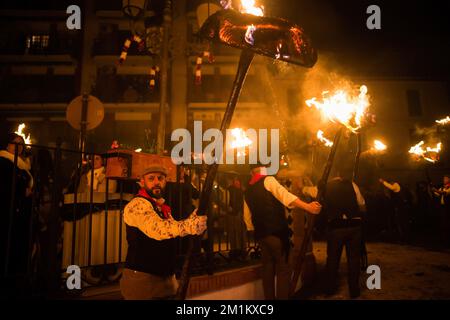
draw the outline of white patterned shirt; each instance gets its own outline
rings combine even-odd
[[[187,235],[197,235],[203,233],[206,227],[206,221],[195,214],[191,214],[189,218],[179,221],[175,220],[170,213],[168,219],[161,218],[155,211],[151,203],[146,199],[139,197],[135,197],[125,206],[124,213],[124,222],[129,226],[137,228],[150,238],[157,240],[164,240],[177,237],[183,237]]]

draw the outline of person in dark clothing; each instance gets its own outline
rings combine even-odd
[[[164,299],[174,295],[177,289],[177,283],[175,277],[176,253],[176,245],[175,238],[190,235],[201,235],[206,229],[206,216],[197,216],[195,211],[186,219],[177,221],[173,218],[170,207],[164,203],[163,193],[166,183],[167,169],[159,165],[153,165],[142,171],[140,182],[141,188],[137,196],[132,199],[126,206],[124,210],[124,221],[126,225],[128,248],[125,266],[120,285],[123,297],[128,300]]]
[[[446,247],[450,247],[450,174],[446,174],[443,178],[443,185],[439,189],[435,188],[432,189],[433,193],[439,200],[439,210],[440,218],[439,216],[441,242]]]
[[[226,227],[229,243],[230,241],[230,249],[229,258],[239,260],[244,257],[245,249],[245,238],[243,214],[244,200],[244,192],[242,189],[240,180],[236,177],[234,177],[231,184],[227,189],[227,193],[226,202],[227,206],[226,223]]]
[[[267,176],[266,169],[263,165],[255,165],[251,171],[252,175],[249,185],[245,193],[244,210],[244,220],[248,230],[250,231],[254,230],[255,239],[257,240],[261,248],[263,269],[263,284],[265,299],[269,300],[289,298],[289,288],[291,277],[291,270],[289,265],[290,237],[293,233],[289,228],[285,211],[285,207],[292,208],[300,208],[314,214],[318,214],[321,209],[321,205],[317,202],[306,203],[288,191],[272,176]],[[277,280],[275,292],[275,275]]]
[[[349,180],[338,177],[329,181],[327,185],[324,201],[324,211],[327,229],[327,294],[333,294],[337,289],[339,264],[343,248],[345,245],[348,268],[348,285],[351,298],[357,298],[360,294],[360,285],[359,283],[361,260],[362,214],[365,210],[365,201],[361,194],[357,185]]]
[[[389,229],[391,235],[396,235],[398,240],[403,241],[408,240],[409,232],[410,219],[409,214],[411,207],[411,196],[407,188],[394,181],[388,182],[382,179],[379,179],[379,182],[383,185],[388,196],[388,200],[389,206],[388,208],[391,212],[388,223]]]
[[[33,178],[30,172],[31,168],[30,161],[21,157],[24,150],[24,139],[16,134],[12,133],[8,135],[8,143],[5,149],[0,151],[0,176],[2,179],[0,186],[0,200],[2,204],[1,213],[2,217],[0,235],[0,276],[3,277],[7,267],[7,276],[25,275],[27,267],[29,252],[28,246],[29,242],[29,224],[31,216],[31,196],[33,184]],[[17,158],[15,157],[16,151],[17,147]]]

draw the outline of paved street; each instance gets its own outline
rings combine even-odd
[[[450,299],[450,251],[428,251],[422,248],[403,245],[380,243],[370,243],[367,245],[369,265],[375,264],[381,267],[381,290],[369,290],[364,286],[369,275],[364,273],[361,276],[361,282],[364,288],[359,299],[365,299],[369,300],[380,299]],[[348,289],[346,281],[346,260],[345,253],[343,253],[340,269],[340,283],[339,290],[335,295],[327,296],[318,292],[318,284],[311,292],[312,294],[311,299],[349,299]],[[314,251],[318,267],[318,277],[321,278],[321,271],[324,268],[326,259],[326,244],[322,242],[315,243]]]

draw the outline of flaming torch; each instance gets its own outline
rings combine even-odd
[[[446,125],[450,123],[450,118],[448,115],[447,117],[439,120],[436,120],[435,122],[440,125]]]
[[[317,135],[318,140],[322,142],[323,142],[326,147],[331,147],[333,146],[333,142],[323,136],[323,134],[324,134],[322,130],[318,130]]]
[[[355,133],[361,128],[369,103],[367,95],[367,87],[363,84],[360,88],[360,93],[356,96],[352,96],[342,89],[329,96],[329,91],[324,91],[322,94],[323,98],[323,102],[319,102],[315,97],[306,101],[307,106],[309,107],[313,106],[320,110],[327,119],[333,122],[337,122],[342,124],[350,130]]]
[[[428,146],[424,149],[423,147],[424,143],[424,141],[420,141],[419,143],[413,146],[412,146],[408,152],[416,157],[417,160],[420,160],[422,158],[429,162],[434,163],[438,161],[439,159],[439,154],[441,150],[442,144],[441,142],[437,143],[436,147],[432,148]]]
[[[241,49],[241,54],[236,75],[229,100],[221,124],[221,132],[224,137],[229,126],[248,70],[255,54],[267,56],[273,59],[279,59],[289,63],[292,63],[306,67],[311,67],[317,62],[317,51],[312,47],[310,39],[299,26],[282,19],[262,16],[262,8],[254,10],[255,2],[250,0],[241,1],[243,13],[228,9],[217,11],[204,22],[198,33],[199,37],[204,39],[236,48]],[[197,212],[200,216],[206,213],[213,184],[219,164],[215,163],[208,167],[207,174],[201,195]],[[182,269],[176,299],[185,299],[190,279],[190,268],[192,260],[193,246],[193,241],[190,241],[188,249]],[[226,8],[230,8],[230,1],[220,1]],[[212,229],[208,224],[208,230]]]
[[[338,90],[331,96],[327,90],[322,93],[323,98],[322,103],[315,98],[310,99],[306,101],[308,107],[314,106],[317,110],[321,111],[324,117],[331,122],[338,123],[342,125],[337,132],[334,139],[322,176],[318,184],[318,193],[316,199],[320,202],[323,198],[326,186],[340,139],[344,128],[348,129],[354,133],[358,133],[363,126],[369,105],[366,86],[362,85],[359,89],[359,94],[352,95],[343,90]],[[316,217],[312,215],[309,219],[304,239],[302,243],[297,261],[294,270],[293,281],[291,282],[290,295],[294,294],[296,289],[299,277],[301,273],[303,264],[308,246],[312,240],[312,234]]]
[[[374,140],[373,150],[378,151],[385,151],[387,148],[387,146],[382,142],[378,140]]]
[[[255,1],[253,0],[241,0],[241,7],[240,12],[242,13],[249,14],[257,16],[263,16],[264,14],[264,7],[259,7],[255,6]]]
[[[31,143],[31,136],[29,133],[27,137],[23,132],[23,131],[26,127],[27,126],[23,123],[21,123],[18,127],[14,134],[16,134],[20,136],[24,139],[24,142],[26,145],[30,145]],[[27,148],[30,148],[30,146],[27,146]]]
[[[232,149],[241,149],[246,147],[252,144],[252,142],[246,135],[243,129],[239,128],[235,128],[231,130],[231,134],[233,138],[230,145]],[[238,157],[245,156],[246,153],[238,150],[237,155]]]

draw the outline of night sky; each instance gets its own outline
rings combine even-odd
[[[311,36],[314,44],[319,50],[319,57],[332,53],[335,63],[349,73],[367,76],[407,77],[446,80],[450,79],[450,5],[449,1],[387,0],[256,0],[257,4],[264,4],[267,15],[282,17],[297,23]],[[42,10],[50,8],[65,9],[68,4],[78,4],[83,8],[83,0],[20,0],[10,1],[0,0],[0,9],[19,8],[33,10]],[[368,30],[365,22],[369,16],[366,12],[367,6],[377,4],[381,9],[381,30]],[[96,0],[96,7],[103,9],[112,8],[121,8],[122,0]],[[149,0],[149,7],[161,12],[164,4],[164,0]],[[194,9],[199,1],[190,0],[187,2],[190,10]],[[220,0],[209,0],[215,2]]]
[[[303,26],[316,45],[322,53],[330,51],[335,53],[339,56],[338,61],[343,65],[369,75],[406,76],[426,78],[449,79],[450,71],[450,34],[449,3],[445,1],[415,1],[393,0],[374,1],[358,0],[303,0],[299,1],[285,0],[276,0],[277,7],[268,7],[275,14],[293,21]],[[381,10],[381,30],[369,30],[366,26],[366,21],[369,16],[366,12],[367,7],[372,4],[377,4]]]

